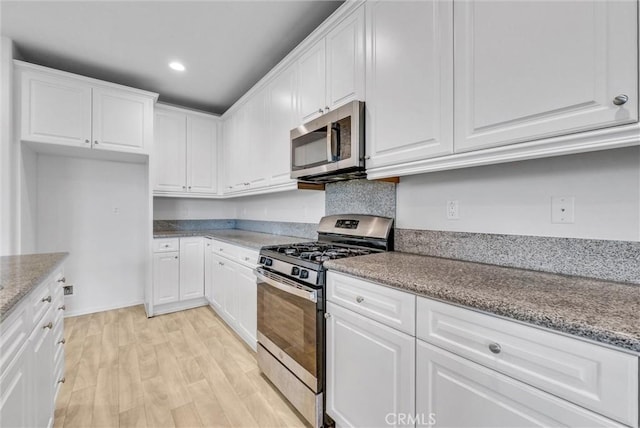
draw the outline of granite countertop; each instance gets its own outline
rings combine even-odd
[[[258,250],[264,246],[281,245],[312,241],[312,239],[271,234],[235,229],[221,229],[219,230],[183,231],[160,231],[154,232],[154,238],[167,238],[178,237],[201,236],[210,237],[244,247]]]
[[[599,342],[640,354],[640,286],[490,265],[404,253],[388,252],[324,262],[325,267],[427,297],[479,310]]]
[[[14,307],[33,289],[41,284],[67,257],[69,253],[48,253],[44,254],[36,254],[9,256],[0,257],[0,321],[3,321],[11,312]]]

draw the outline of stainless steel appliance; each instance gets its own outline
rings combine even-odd
[[[291,178],[295,178],[301,181],[320,182],[326,182],[365,177],[364,140],[364,102],[355,101],[327,113],[290,131],[291,149]]]
[[[291,245],[263,247],[260,252],[259,265],[255,271],[258,281],[258,364],[261,370],[303,416],[316,428],[325,425],[324,402],[325,374],[325,276],[324,261],[393,250],[393,219],[382,217],[359,215],[335,215],[322,218],[318,230],[318,241]]]

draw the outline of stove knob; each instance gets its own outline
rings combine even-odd
[[[273,260],[268,258],[266,258],[264,264],[266,266],[272,266],[273,262]]]
[[[291,275],[296,276],[298,276],[300,273],[300,269],[297,267],[293,267],[291,271]]]
[[[261,256],[259,259],[259,264],[265,264],[266,258],[267,257]]]
[[[303,269],[303,270],[300,271],[300,278],[303,279],[307,279],[309,277],[309,273],[308,271]]]

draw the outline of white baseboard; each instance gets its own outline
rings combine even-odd
[[[208,305],[208,301],[203,297],[181,302],[176,302],[160,305],[153,305],[153,314],[150,316],[155,316],[185,310]],[[147,314],[149,316],[148,311]]]
[[[128,307],[140,305],[144,304],[144,299],[138,300],[122,304],[119,304],[103,306],[94,307],[71,311],[65,311],[64,318],[70,317],[90,314],[100,312],[111,310],[119,309]]]

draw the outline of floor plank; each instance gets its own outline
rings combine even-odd
[[[298,413],[259,371],[254,353],[208,306],[147,319],[142,305],[65,319],[65,381],[57,398],[54,423],[55,427],[224,427],[308,427]]]

